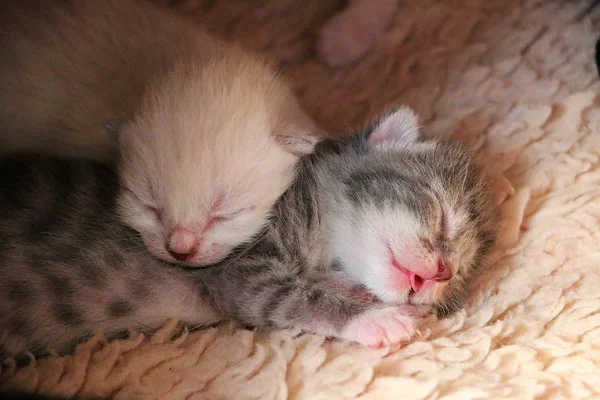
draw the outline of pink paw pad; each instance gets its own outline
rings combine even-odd
[[[345,9],[330,19],[320,31],[316,47],[319,56],[328,64],[333,67],[351,63],[366,55],[375,45],[382,36],[396,13],[398,6],[398,0],[352,0]]]
[[[365,33],[360,20],[356,21],[353,15],[340,14],[322,29],[317,45],[317,50],[321,58],[325,60],[330,66],[336,66],[350,63],[360,58],[367,53],[374,44],[376,37],[373,33]]]
[[[370,347],[375,348],[391,345],[410,340],[414,335],[417,329],[417,325],[415,316],[402,307],[386,307],[368,311],[354,318],[341,332],[339,336],[344,339],[354,341]]]

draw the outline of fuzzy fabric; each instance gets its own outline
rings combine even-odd
[[[354,66],[333,70],[315,58],[313,48],[318,27],[342,5],[340,1],[253,0],[180,1],[181,11],[214,31],[279,60],[308,110],[331,132],[343,132],[360,125],[393,104],[406,103],[418,110],[426,134],[457,137],[482,154],[494,183],[501,224],[500,245],[488,261],[489,267],[474,283],[467,308],[450,319],[439,321],[432,317],[421,327],[421,336],[402,348],[373,350],[351,344],[288,331],[265,333],[246,331],[231,325],[181,335],[173,322],[151,338],[136,334],[126,340],[104,343],[99,336],[80,346],[74,355],[36,360],[18,370],[9,362],[2,367],[0,385],[40,393],[70,396],[110,396],[116,399],[461,399],[568,399],[600,398],[600,123],[599,81],[593,59],[599,12],[584,13],[588,0],[424,0],[404,2],[390,30],[370,55]]]

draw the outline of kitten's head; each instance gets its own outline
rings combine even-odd
[[[334,253],[349,274],[365,285],[384,302],[422,304],[432,305],[441,316],[457,310],[463,303],[466,284],[471,274],[493,243],[494,235],[493,209],[488,188],[469,154],[458,145],[425,139],[420,136],[415,115],[409,109],[400,109],[381,121],[370,133],[351,139],[346,156],[355,158],[353,165],[344,177],[344,186],[338,195],[342,197],[341,215],[334,219]]]
[[[288,187],[295,176],[295,167],[301,156],[312,152],[318,140],[316,125],[301,111],[293,94],[271,70],[250,58],[214,60],[211,66],[177,65],[168,77],[156,83],[147,93],[139,113],[120,132],[122,194],[119,203],[121,215],[125,222],[140,233],[149,251],[163,260],[194,266],[203,266],[220,261],[235,247],[251,240],[267,222],[272,206]]]

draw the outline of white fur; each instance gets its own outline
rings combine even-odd
[[[420,133],[418,119],[413,110],[407,107],[401,107],[390,115],[382,120],[372,132],[368,139],[368,143],[372,145],[382,142],[388,144],[392,141],[396,141],[411,145],[419,139]]]
[[[383,207],[372,204],[364,204],[357,206],[348,199],[340,201],[340,196],[345,196],[344,188],[337,187],[335,203],[325,215],[327,235],[330,239],[326,253],[330,259],[338,259],[345,271],[353,280],[364,285],[384,302],[399,303],[431,304],[439,297],[446,283],[427,280],[434,277],[438,271],[438,262],[441,255],[423,245],[421,238],[435,243],[433,231],[408,209],[399,204]],[[377,152],[384,153],[392,149],[408,150],[412,152],[429,151],[438,144],[434,141],[418,141],[420,137],[416,116],[410,109],[405,107],[398,110],[382,120],[375,128],[367,140],[372,152],[369,156],[372,160],[377,158]],[[451,207],[452,199],[446,198],[443,204],[451,204],[444,211],[448,230],[447,235],[453,237],[456,232],[456,227],[468,216],[459,214]],[[425,279],[422,288],[416,293],[411,293],[410,277],[393,266],[393,259],[408,272]],[[461,257],[471,258],[472,254],[454,254],[451,261],[453,265],[460,266]],[[443,189],[441,182],[431,181],[431,188],[442,195],[447,192]],[[476,240],[466,235],[463,240]]]
[[[414,250],[419,237],[427,235],[427,231],[409,211],[401,209],[380,209],[373,206],[364,208],[360,213],[344,214],[339,215],[330,221],[332,252],[335,258],[339,259],[345,270],[353,279],[365,285],[378,297],[385,302],[396,303],[407,303],[411,284],[402,287],[396,271],[391,262],[387,246],[389,243],[400,262],[408,268],[414,267],[407,260],[412,259]]]
[[[166,238],[173,229],[181,227],[196,234],[199,248],[195,256],[185,262],[190,265],[204,265],[221,260],[236,246],[252,238],[263,226],[274,203],[292,181],[299,153],[311,151],[305,144],[316,142],[310,120],[302,116],[291,93],[269,70],[244,54],[231,52],[222,59],[213,61],[211,68],[175,72],[156,88],[156,94],[143,103],[141,110],[133,121],[124,127],[120,141],[123,154],[121,169],[124,183],[136,196],[125,194],[121,203],[124,217],[131,226],[141,232],[149,249],[160,258],[172,260],[165,247]],[[298,147],[285,149],[276,138],[280,134],[299,137]],[[208,227],[211,216],[223,218],[218,224]],[[147,207],[161,209],[160,221]]]

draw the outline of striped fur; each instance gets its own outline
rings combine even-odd
[[[61,352],[68,350],[71,344],[102,328],[111,336],[132,328],[150,331],[177,314],[183,321],[193,324],[211,323],[217,320],[216,314],[199,298],[195,284],[185,272],[150,255],[136,232],[120,223],[115,211],[116,194],[119,184],[112,168],[87,160],[18,155],[3,158],[0,162],[0,315],[0,355],[13,355],[28,349],[38,354],[50,346]]]

